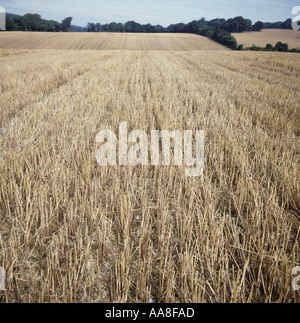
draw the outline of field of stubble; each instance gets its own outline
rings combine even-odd
[[[197,35],[191,34],[161,33],[163,34],[127,33],[60,33],[38,32],[2,32],[0,35],[0,49],[44,49],[73,50],[149,50],[174,51],[207,50],[228,50],[227,48],[205,37]]]
[[[300,127],[299,117],[300,56],[293,54],[204,51],[185,52],[89,51],[19,51],[8,50],[0,52],[0,264],[7,272],[6,292],[0,292],[0,302],[300,302],[300,294],[292,289],[292,269],[300,263],[299,143]],[[117,135],[119,122],[127,121],[130,130],[205,130],[205,169],[203,178],[186,178],[184,167],[123,167],[119,166],[101,167],[96,163],[96,134],[102,129],[112,129]]]
[[[239,44],[243,44],[246,47],[250,47],[253,45],[264,47],[268,44],[270,44],[274,46],[280,41],[288,44],[290,49],[295,48],[300,50],[300,35],[299,31],[290,30],[284,29],[266,29],[259,32],[251,32],[237,33],[233,33],[233,35],[237,40]]]

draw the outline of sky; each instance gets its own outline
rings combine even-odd
[[[300,6],[300,0],[143,0],[53,0],[49,1],[35,0],[0,0],[0,6],[4,7],[6,12],[23,15],[27,13],[38,13],[45,19],[53,19],[59,21],[68,16],[73,16],[73,25],[85,26],[89,22],[99,22],[103,24],[111,22],[125,22],[129,20],[134,20],[142,24],[149,23],[154,25],[159,24],[165,26],[175,23],[183,22],[187,23],[193,20],[198,20],[203,17],[209,20],[216,18],[232,18],[238,16],[251,19],[254,23],[259,20],[266,22],[282,21],[293,17],[292,12],[292,8],[296,6]]]

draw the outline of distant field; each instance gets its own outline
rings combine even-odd
[[[10,32],[0,33],[0,49],[45,49],[88,50],[153,50],[180,51],[185,50],[189,51],[194,50],[228,50],[227,48],[212,41],[205,37],[189,34],[142,34],[112,33],[44,33]]]
[[[267,29],[260,32],[233,33],[233,35],[237,40],[239,44],[242,44],[247,47],[251,46],[254,44],[258,46],[265,47],[267,43],[275,46],[278,41],[280,41],[288,44],[290,49],[295,48],[300,49],[300,33],[293,30],[275,29]]]

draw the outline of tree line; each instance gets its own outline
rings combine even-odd
[[[215,19],[208,21],[203,17],[199,20],[195,20],[187,24],[183,23],[173,24],[167,27],[164,27],[160,25],[140,24],[134,21],[129,21],[124,24],[113,22],[108,24],[94,23],[89,22],[85,30],[88,32],[118,32],[141,33],[191,33],[201,35],[209,38],[232,49],[239,49],[236,39],[232,35],[231,33],[238,33],[256,31],[261,31],[262,29],[275,28],[292,29],[291,19],[288,19],[284,22],[270,23],[266,23],[259,21],[253,24],[250,19],[246,19],[241,16],[228,19]]]
[[[72,17],[67,17],[60,23],[54,20],[48,20],[42,19],[39,14],[32,14],[28,13],[23,16],[8,14],[6,16],[6,30],[11,31],[28,31],[51,32],[71,32],[71,27]]]
[[[292,29],[292,20],[288,19],[284,22],[279,22],[273,23],[258,21],[253,24],[250,19],[245,19],[240,16],[228,20],[224,19],[214,19],[207,22],[207,25],[216,28],[224,30],[232,33],[236,33],[252,31],[260,31],[263,29]]]
[[[29,13],[23,16],[7,14],[6,21],[7,30],[12,31],[43,31],[50,32],[67,31],[108,32],[126,32],[149,33],[176,32],[188,32],[189,28],[195,30],[194,26],[197,22],[200,28],[209,27],[231,33],[236,33],[248,31],[259,31],[263,29],[275,28],[284,29],[292,29],[291,19],[288,19],[284,22],[276,22],[274,23],[257,21],[254,25],[250,19],[246,19],[241,16],[228,19],[219,19],[219,18],[207,21],[203,17],[198,21],[194,21],[185,25],[184,23],[173,24],[167,27],[164,27],[160,25],[140,24],[134,21],[129,21],[124,24],[113,22],[108,24],[94,23],[90,22],[86,27],[71,26],[72,17],[65,18],[61,23],[54,20],[48,20],[42,19],[40,15]]]
[[[86,30],[88,32],[117,32],[140,33],[191,33],[201,35],[209,38],[215,41],[232,49],[237,49],[237,44],[236,39],[232,36],[230,32],[207,25],[205,21],[202,19],[198,21],[193,21],[187,24],[182,23],[171,25],[168,27],[164,27],[160,25],[156,25],[154,26],[150,24],[143,25],[138,23],[134,21],[129,21],[124,24],[120,23],[113,23],[101,25],[100,23],[88,23]]]
[[[262,47],[254,45],[250,47],[245,48],[245,50],[258,51],[267,51],[272,52],[270,51],[277,52],[285,52],[296,53],[300,53],[300,50],[293,48],[294,49],[289,49],[289,47],[287,43],[283,43],[279,41],[274,47],[272,44],[267,44],[266,47]],[[243,45],[240,45],[238,49],[240,50],[244,50]]]
[[[139,33],[189,33],[201,35],[211,39],[231,49],[244,49],[238,45],[236,40],[231,33],[238,33],[254,31],[261,31],[262,29],[275,28],[292,29],[291,19],[287,19],[285,22],[265,23],[258,21],[254,25],[250,19],[246,19],[241,16],[228,19],[215,19],[208,21],[204,18],[187,23],[172,24],[166,28],[160,25],[140,24],[134,21],[129,21],[123,24],[114,22],[107,24],[95,23],[89,22],[85,28],[71,25],[73,17],[67,17],[60,23],[56,21],[42,19],[40,15],[36,14],[27,14],[23,16],[8,14],[6,16],[6,28],[10,31],[23,31],[68,32],[72,31],[81,32],[116,32]]]
[[[252,31],[260,31],[263,29],[275,28],[282,29],[292,29],[292,23],[291,19],[288,19],[284,22],[279,22],[273,23],[257,21],[254,25],[250,19],[246,19],[241,16],[237,17],[228,19],[219,19],[219,18],[208,21],[203,18],[196,22],[196,23],[201,24],[202,29],[205,26],[221,30],[232,33],[238,33]],[[171,25],[167,27],[164,27],[160,25],[142,24],[137,23],[134,21],[129,21],[124,24],[114,22],[107,24],[95,23],[89,22],[85,30],[88,32],[126,32],[149,33],[174,32],[185,32],[195,21],[191,23],[187,24],[181,23]]]

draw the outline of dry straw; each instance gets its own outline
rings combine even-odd
[[[300,294],[292,290],[292,269],[300,263],[299,244],[299,104],[300,56],[290,54],[204,51],[197,52],[55,51],[0,51],[0,264],[7,269],[6,291],[0,295],[2,302],[264,302],[299,302]],[[95,158],[97,149],[96,134],[103,129],[118,130],[119,122],[128,122],[129,130],[142,129],[148,133],[152,130],[171,129],[193,130],[206,129],[205,172],[203,178],[186,178],[184,167],[174,166],[118,166],[100,167]]]

